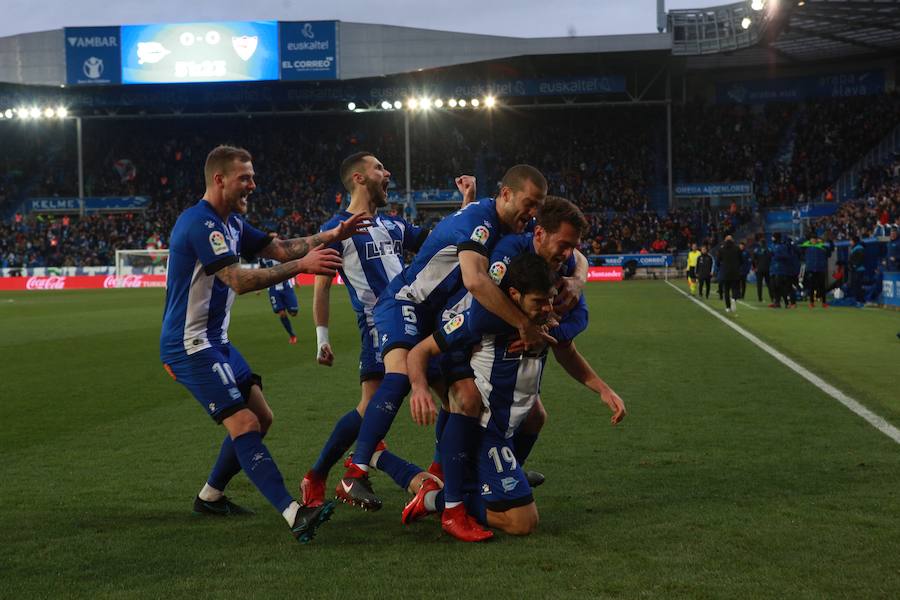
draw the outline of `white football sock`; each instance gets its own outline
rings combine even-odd
[[[201,500],[209,502],[214,502],[220,500],[224,496],[224,492],[212,487],[207,482],[198,494]]]
[[[432,490],[425,493],[424,501],[424,505],[426,509],[430,512],[436,512],[436,498],[438,494],[438,490]]]
[[[298,511],[301,506],[294,500],[282,513],[289,526],[293,526]]]

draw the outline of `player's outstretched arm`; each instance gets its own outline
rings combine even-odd
[[[544,331],[542,327],[531,322],[523,312],[512,302],[494,282],[488,274],[488,262],[487,257],[473,250],[464,250],[459,253],[459,259],[463,282],[466,288],[484,308],[518,329],[520,337],[526,349],[542,343],[556,344],[556,340]]]
[[[215,273],[216,276],[238,294],[264,289],[293,277],[300,273],[304,273],[333,276],[337,268],[341,266],[341,258],[337,251],[318,246],[301,259],[288,261],[270,268],[250,269],[243,269],[238,262],[224,267]]]
[[[262,257],[275,259],[284,262],[303,258],[313,249],[321,245],[328,245],[345,240],[355,234],[362,233],[371,225],[371,219],[363,214],[357,214],[341,222],[333,228],[310,236],[284,240],[276,239],[257,254]]]
[[[316,275],[314,283],[313,306],[312,312],[317,336],[317,363],[326,366],[333,366],[334,354],[330,344],[328,327],[330,316],[330,291],[332,284],[332,276]]]
[[[434,423],[436,414],[434,402],[429,387],[427,377],[427,369],[430,358],[442,353],[433,334],[416,345],[407,355],[407,369],[411,387],[410,408],[413,421],[420,425],[429,425]]]
[[[600,395],[602,400],[609,406],[613,413],[611,424],[616,425],[626,416],[626,410],[623,401],[596,373],[583,356],[578,351],[573,341],[569,341],[560,344],[553,348],[554,355],[570,376],[574,379]]]

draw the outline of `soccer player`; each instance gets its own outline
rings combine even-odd
[[[554,304],[555,317],[565,315],[577,306],[583,306],[586,315],[586,306],[581,292],[587,279],[588,264],[586,259],[577,249],[583,234],[587,231],[588,223],[579,209],[567,199],[548,195],[538,211],[534,232],[504,235],[492,252],[489,274],[498,286],[512,258],[524,253],[537,254],[559,275]],[[437,418],[436,434],[438,450],[435,457],[443,464],[457,463],[458,452],[446,453],[440,442],[449,413],[462,415],[454,418],[476,420],[480,415],[482,402],[466,355],[454,353],[442,362],[445,380],[452,390],[449,406],[443,406]],[[539,399],[518,432],[515,446],[518,460],[522,465],[530,452],[546,419],[546,413]],[[445,474],[440,466],[433,463],[428,470],[443,479],[447,497],[453,500],[462,495],[463,481],[454,479],[460,474],[451,469]],[[480,430],[472,423],[470,428],[477,433],[467,439],[468,445],[464,450],[464,456],[474,455],[477,451]],[[532,487],[543,483],[543,474],[529,471],[527,474]],[[468,301],[459,303],[463,308],[454,305],[452,314],[445,322],[471,305],[471,295]],[[433,414],[433,404],[417,408],[414,401],[410,405],[411,411],[426,411]]]
[[[293,277],[268,287],[268,295],[273,311],[279,318],[283,327],[289,335],[289,343],[293,345],[297,343],[297,339],[288,315],[291,317],[296,317],[299,309],[297,298],[293,288],[294,284]],[[281,263],[273,259],[261,258],[259,261],[259,268],[272,268]]]
[[[546,344],[528,351],[520,350],[516,330],[481,307],[476,298],[469,310],[455,318],[420,343],[409,353],[408,366],[412,390],[411,405],[426,406],[429,397],[425,372],[429,359],[441,353],[471,350],[471,364],[483,404],[479,425],[484,432],[475,460],[479,484],[467,494],[465,500],[470,511],[480,523],[517,535],[530,534],[538,523],[538,512],[527,478],[517,459],[513,441],[516,431],[539,399],[542,374],[548,348]],[[552,304],[555,288],[550,265],[538,255],[524,252],[511,260],[499,287],[536,324],[546,325],[553,311]],[[549,332],[558,340],[553,353],[570,375],[596,392],[613,411],[612,424],[620,422],[626,416],[622,399],[602,381],[576,349],[573,340],[587,325],[586,315],[576,308]],[[421,488],[403,511],[402,522],[408,524],[429,513],[442,510],[446,502],[445,495],[432,480],[425,480]],[[421,424],[427,423],[429,414],[418,411],[414,418]],[[493,534],[487,530],[486,535],[466,541],[483,541]]]
[[[375,303],[390,281],[403,270],[403,251],[417,252],[428,235],[428,230],[413,225],[399,217],[375,214],[387,204],[387,190],[391,174],[375,156],[367,152],[358,152],[347,157],[341,165],[340,174],[341,180],[351,199],[348,209],[337,214],[323,226],[323,231],[356,215],[364,215],[373,223],[366,233],[331,245],[343,258],[343,265],[339,270],[357,318],[361,339],[359,366],[361,398],[357,406],[338,420],[318,459],[302,480],[301,489],[305,506],[318,506],[324,502],[326,480],[329,471],[356,439],[368,404],[384,376],[384,365],[378,345],[379,338],[373,317]],[[330,343],[328,326],[331,277],[317,276],[314,283],[313,312],[317,337],[317,363],[330,367],[334,360],[334,353]],[[393,476],[405,467],[380,446],[378,461],[383,463],[383,469]],[[475,180],[470,176],[462,176],[456,179],[465,204],[474,200]]]
[[[304,272],[330,276],[340,264],[340,256],[323,245],[345,239],[369,225],[361,214],[326,232],[304,238],[279,240],[256,229],[239,216],[247,212],[248,197],[256,187],[251,155],[244,149],[221,145],[210,152],[205,167],[206,192],[201,200],[181,214],[171,232],[166,297],[159,351],[164,367],[171,377],[186,387],[215,422],[224,425],[228,433],[207,481],[194,501],[194,511],[199,514],[232,515],[249,513],[223,495],[228,482],[241,470],[285,519],[295,537],[303,543],[312,539],[318,527],[330,517],[334,504],[312,508],[299,506],[285,487],[283,478],[262,439],[272,424],[272,413],[262,392],[262,382],[228,339],[229,312],[236,294],[260,290]],[[273,258],[283,263],[267,269],[242,269],[238,256]]]
[[[518,165],[509,169],[503,178],[498,196],[473,203],[441,221],[432,232],[410,265],[394,278],[376,303],[374,317],[385,367],[385,376],[366,409],[354,453],[354,464],[348,469],[336,490],[337,497],[353,505],[370,510],[379,510],[382,502],[375,494],[368,477],[369,463],[377,444],[385,437],[402,402],[410,389],[406,361],[409,350],[433,330],[449,300],[464,288],[487,309],[518,329],[527,348],[550,338],[539,326],[530,321],[512,301],[498,289],[488,274],[488,258],[499,237],[507,232],[518,233],[525,229],[546,195],[547,182],[539,170],[527,165]],[[445,427],[442,443],[446,437],[463,446],[466,433],[466,424],[450,417]],[[465,508],[461,503],[452,507],[451,514],[465,513]],[[468,521],[459,518],[460,527],[468,527]]]

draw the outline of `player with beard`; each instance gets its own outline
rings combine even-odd
[[[391,174],[375,156],[368,152],[358,152],[347,157],[341,165],[340,174],[341,180],[351,199],[347,210],[339,212],[322,227],[326,230],[355,215],[363,215],[373,223],[366,233],[331,245],[343,258],[343,264],[339,271],[356,314],[361,340],[359,363],[361,398],[357,406],[339,419],[316,461],[300,483],[305,506],[319,506],[324,502],[326,478],[330,470],[356,440],[368,404],[384,377],[385,368],[378,346],[379,337],[374,320],[375,303],[390,281],[403,270],[403,252],[417,252],[430,231],[411,224],[399,217],[377,214],[387,203],[387,190]],[[317,336],[317,362],[330,368],[335,358],[329,337],[329,306],[332,277],[318,276],[315,281],[313,304],[313,313]],[[390,453],[380,443],[371,462],[390,475],[402,487],[407,488],[419,469],[409,472],[406,462]],[[463,196],[463,207],[475,199],[475,179],[470,176],[459,176],[456,181]],[[416,480],[414,490],[422,482]]]
[[[332,276],[341,263],[338,253],[323,246],[343,240],[369,227],[365,215],[357,215],[324,232],[304,238],[280,240],[251,226],[240,216],[247,213],[248,197],[256,187],[251,155],[244,149],[221,145],[210,152],[205,165],[206,192],[200,201],[180,214],[170,236],[170,257],[168,265],[166,297],[159,352],[166,372],[187,388],[214,421],[225,426],[228,432],[209,477],[194,502],[194,513],[223,516],[249,513],[223,495],[228,482],[241,470],[286,520],[294,536],[303,543],[313,538],[317,528],[331,516],[333,503],[313,508],[300,506],[287,490],[281,474],[262,439],[272,424],[272,412],[262,392],[262,382],[229,340],[227,332],[234,295],[263,289],[301,273]],[[249,260],[258,257],[275,259],[283,263],[271,268],[242,269],[239,256]]]
[[[498,239],[506,233],[519,233],[526,228],[546,195],[547,181],[538,170],[528,165],[518,165],[509,169],[502,179],[498,196],[472,203],[440,222],[423,245],[411,264],[392,280],[376,304],[374,315],[386,371],[384,379],[367,407],[358,438],[352,466],[346,472],[337,489],[337,496],[345,502],[370,510],[380,509],[381,501],[375,494],[368,479],[370,461],[377,445],[388,432],[399,408],[410,389],[406,361],[409,350],[432,332],[449,300],[464,287],[488,310],[519,331],[526,348],[547,341],[554,342],[539,325],[532,322],[493,282],[488,274],[488,258]],[[467,520],[462,502],[450,501],[444,514],[444,526],[455,535],[466,537],[479,526]],[[462,440],[467,432],[454,430],[451,439]],[[448,421],[445,436],[460,424]]]

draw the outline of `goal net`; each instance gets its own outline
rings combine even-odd
[[[118,280],[131,275],[166,275],[169,253],[169,249],[156,250],[135,249],[131,250],[116,250],[115,257],[115,275]]]

